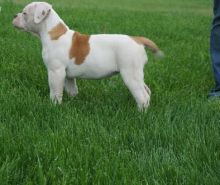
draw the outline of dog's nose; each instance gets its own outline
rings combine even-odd
[[[15,14],[13,18],[15,18],[19,15],[17,13],[16,16]]]

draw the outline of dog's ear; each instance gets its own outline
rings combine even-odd
[[[42,2],[37,4],[36,4],[34,16],[34,22],[37,24],[41,22],[48,16],[51,11],[52,7],[53,6],[47,3]]]

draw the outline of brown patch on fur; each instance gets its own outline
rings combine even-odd
[[[156,44],[152,41],[151,40],[144,37],[132,36],[131,38],[136,42],[139,44],[145,45],[147,47],[154,53],[156,53],[160,50]]]
[[[65,25],[64,24],[60,22],[59,24],[58,24],[48,32],[50,36],[51,40],[58,40],[60,36],[61,36],[66,33],[67,29]]]
[[[84,61],[86,57],[89,53],[90,49],[89,40],[90,36],[82,34],[78,33],[80,32],[75,32],[72,37],[72,45],[69,52],[69,57],[70,59],[75,58],[75,63],[78,65],[82,64]]]

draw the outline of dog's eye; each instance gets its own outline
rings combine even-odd
[[[23,15],[27,15],[27,13],[25,12],[23,12]]]

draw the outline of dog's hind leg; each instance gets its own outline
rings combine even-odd
[[[149,95],[150,96],[151,95],[151,91],[149,87],[145,84],[144,85],[145,89]]]
[[[65,85],[64,86],[67,93],[71,96],[75,97],[78,93],[78,88],[76,83],[76,79],[74,78],[66,78],[65,81]]]
[[[124,82],[132,94],[136,101],[139,110],[142,110],[148,107],[150,102],[150,93],[149,88],[145,85],[143,75],[144,77],[143,70],[144,69],[138,69],[132,68],[134,69],[124,69],[120,71],[120,73],[122,77]]]

